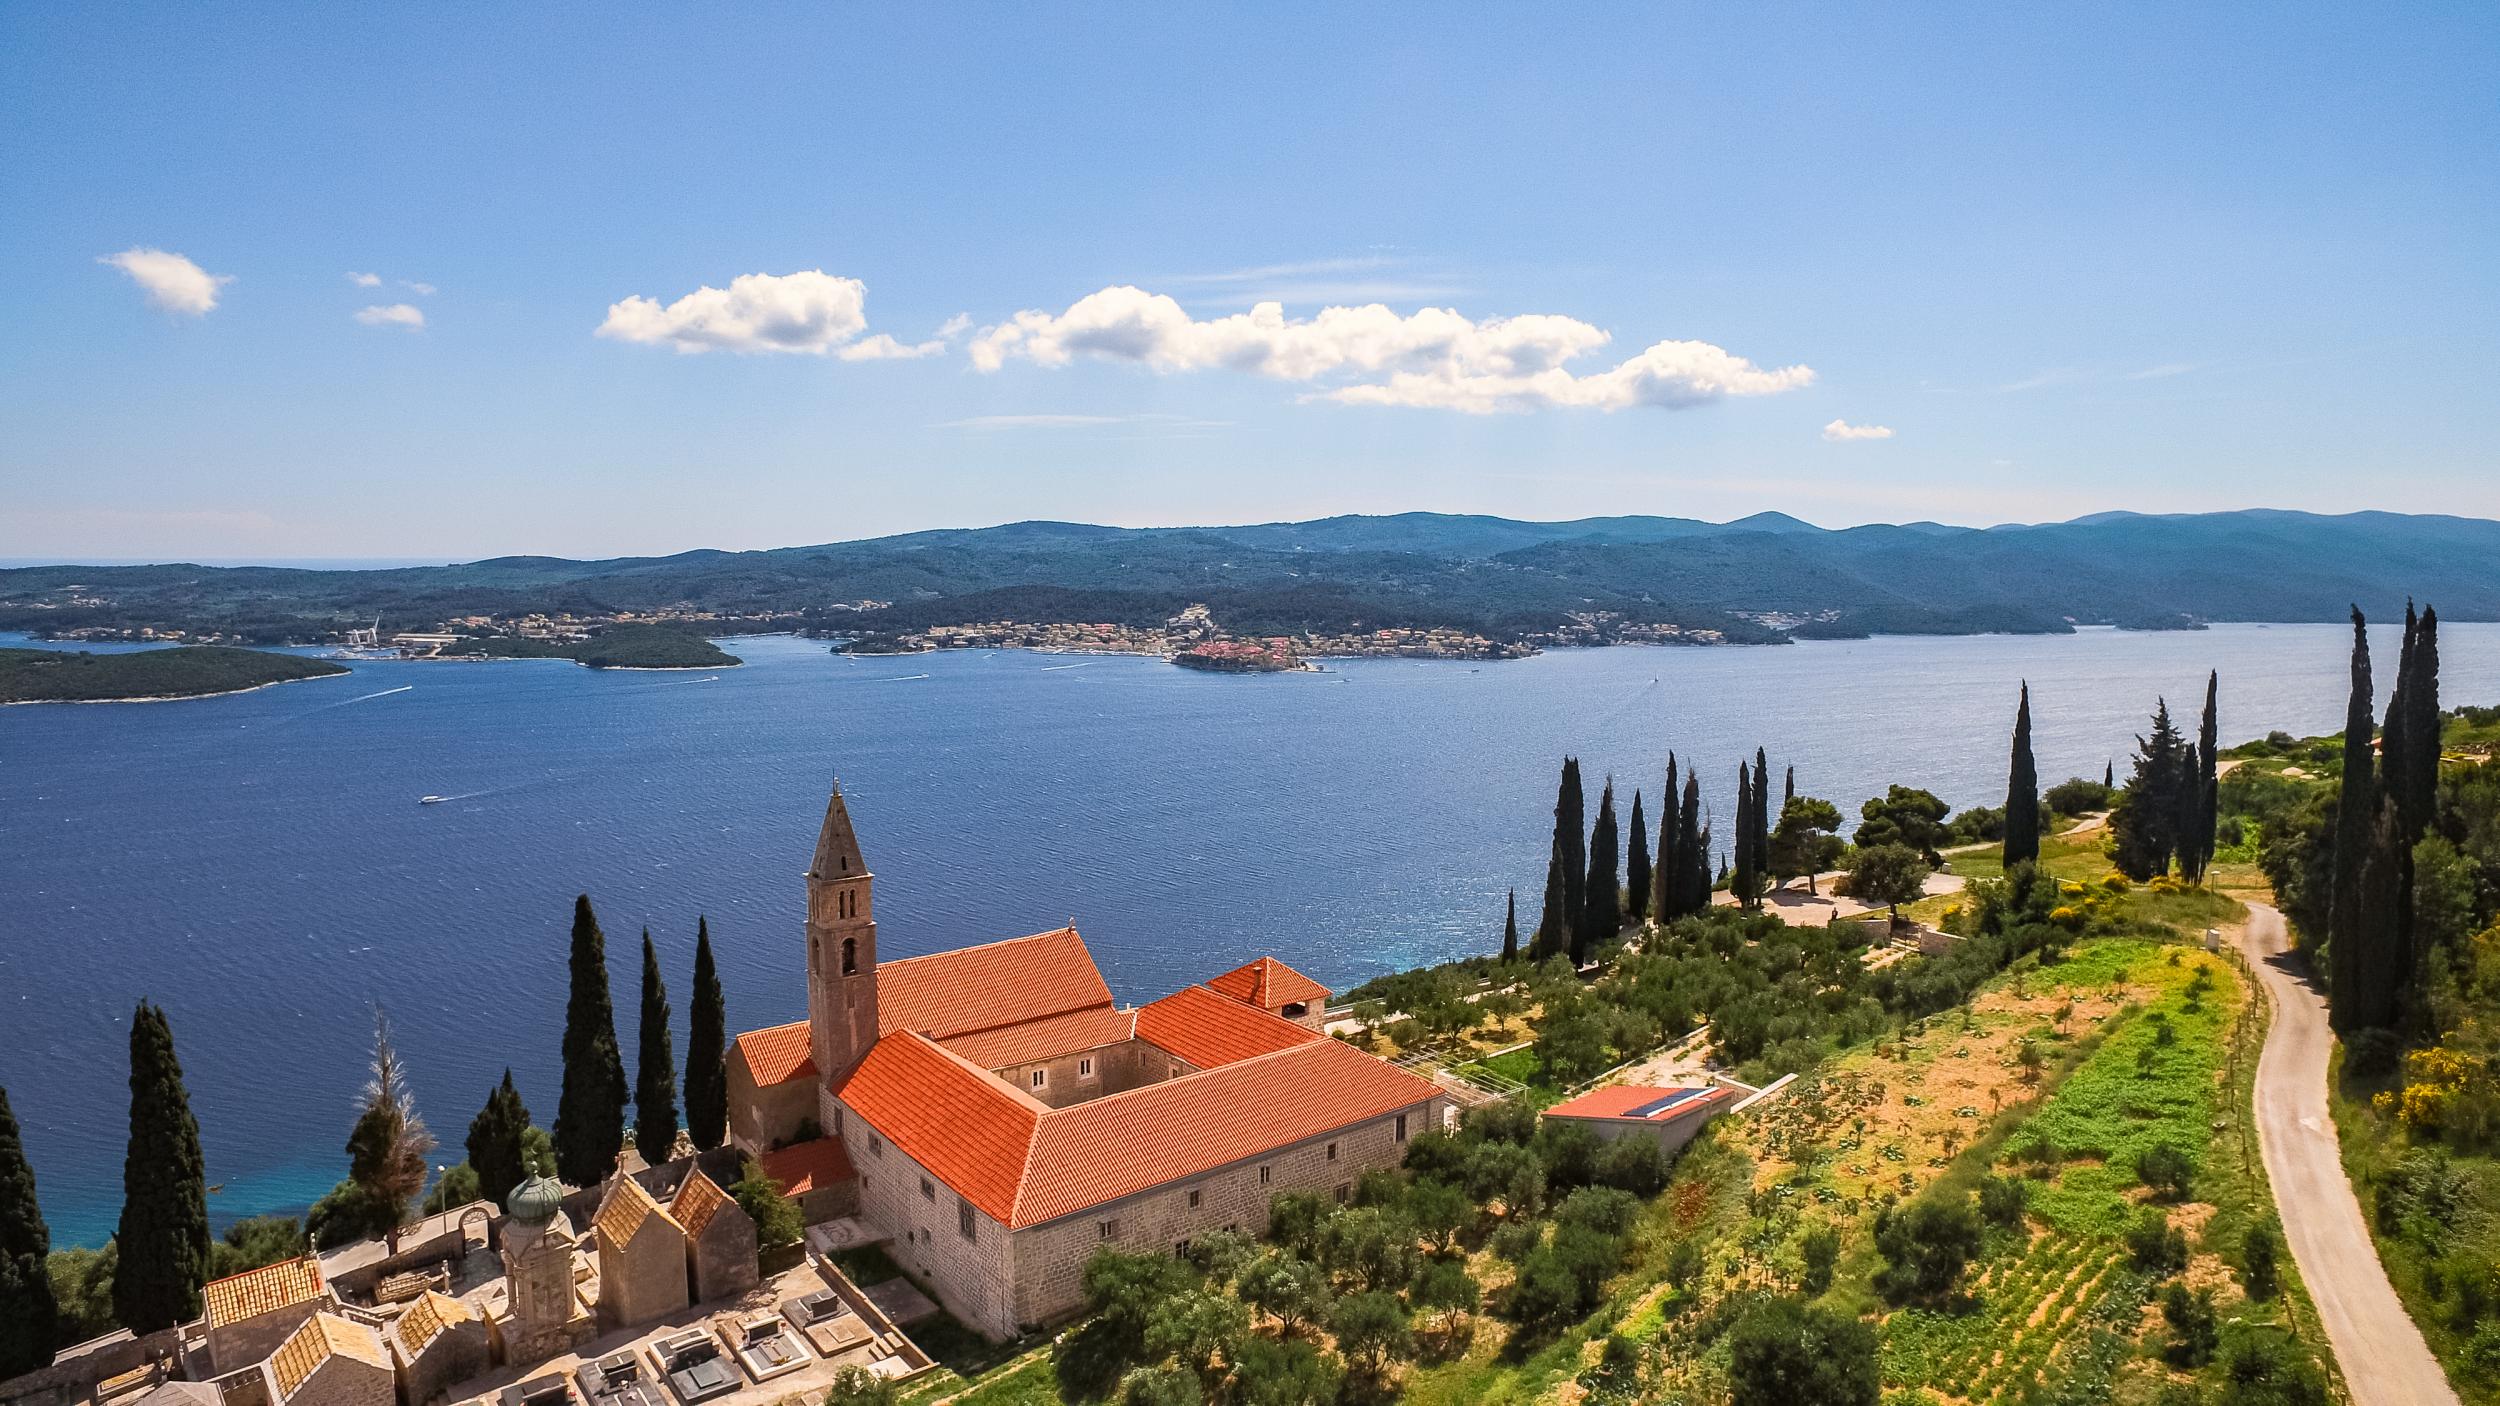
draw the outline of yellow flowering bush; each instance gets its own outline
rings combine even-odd
[[[2049,914],[2050,921],[2073,930],[2082,928],[2085,918],[2085,911],[2073,905],[2060,905]]]
[[[2125,874],[2114,870],[2103,876],[2100,882],[2101,887],[2112,893],[2125,893],[2131,888],[2131,882]]]

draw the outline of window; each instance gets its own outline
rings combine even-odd
[[[833,1135],[838,1138],[843,1136],[845,1112],[844,1108],[837,1104],[834,1109],[834,1116]]]
[[[933,1202],[935,1198],[934,1186],[930,1179],[924,1176],[920,1180],[920,1189],[924,1199]]]
[[[1261,1165],[1258,1169],[1258,1179],[1261,1186],[1271,1185],[1272,1180],[1272,1165]]]
[[[1394,1134],[1396,1140],[1400,1142],[1407,1140],[1408,1134],[1408,1115],[1404,1114],[1396,1115]]]
[[[871,1154],[881,1158],[884,1150],[884,1144],[882,1136],[872,1131],[869,1138]],[[1334,1155],[1333,1143],[1330,1151],[1332,1159]]]
[[[1344,1204],[1350,1201],[1351,1184],[1339,1184],[1334,1191],[1334,1199],[1340,1204]]]
[[[1167,1077],[1177,1078],[1180,1074],[1181,1068],[1178,1062],[1175,1061],[1168,1064]]]
[[[1046,1087],[1047,1079],[1047,1070],[1037,1068],[1031,1072],[1030,1080],[1032,1088],[1041,1089]]]
[[[1285,1004],[1280,1013],[1287,1019],[1300,1020],[1307,1014],[1307,1005],[1298,1002]]]
[[[1098,1240],[1109,1241],[1117,1238],[1119,1227],[1119,1221],[1115,1218],[1098,1222]]]
[[[1084,1057],[1079,1060],[1078,1074],[1080,1078],[1092,1078],[1094,1074],[1094,1063],[1091,1057]]]
[[[1194,1210],[1200,1208],[1202,1200],[1202,1192],[1197,1189],[1193,1189],[1188,1192],[1188,1207]]]
[[[977,1237],[974,1213],[969,1203],[958,1198],[958,1226],[960,1235],[967,1241],[976,1241]]]
[[[1339,1150],[1339,1145],[1333,1141],[1326,1145],[1326,1159],[1332,1163],[1338,1160]]]
[[[842,955],[841,964],[842,972],[846,977],[857,973],[856,939],[844,938],[842,945]]]
[[[1190,1252],[1191,1240],[1183,1239],[1174,1243],[1173,1253],[1176,1258],[1186,1258]]]

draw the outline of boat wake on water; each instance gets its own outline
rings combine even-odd
[[[1085,668],[1090,667],[1094,661],[1085,661],[1087,662],[1053,666],[1045,666],[1038,671],[1046,672]]]
[[[323,712],[410,691],[414,689],[414,684],[406,684],[351,698],[323,704],[278,721],[289,722]]]

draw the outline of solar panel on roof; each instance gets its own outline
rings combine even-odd
[[[1632,1108],[1620,1116],[1645,1119],[1655,1117],[1699,1095],[1703,1090],[1681,1089]]]

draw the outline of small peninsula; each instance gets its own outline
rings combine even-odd
[[[199,697],[245,691],[276,683],[347,673],[343,666],[323,660],[224,646],[185,646],[123,653],[101,654],[40,649],[0,648],[0,703],[151,701]]]
[[[511,634],[491,634],[462,639],[441,648],[435,657],[565,658],[595,669],[701,669],[735,667],[744,662],[701,634],[688,629],[646,625],[612,626],[586,638],[555,640]]]
[[[1262,642],[1234,641],[1210,641],[1173,654],[1170,661],[1179,666],[1208,672],[1235,673],[1284,672],[1307,670],[1311,667],[1294,654],[1287,641],[1281,639]]]

